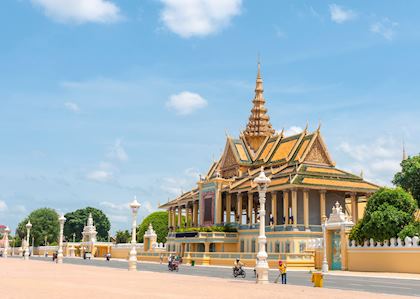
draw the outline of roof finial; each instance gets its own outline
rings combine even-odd
[[[258,57],[258,68],[256,81],[255,94],[253,101],[253,105],[247,126],[244,132],[244,136],[245,136],[251,148],[255,151],[257,151],[259,147],[265,139],[267,137],[272,136],[275,132],[270,123],[270,119],[267,114],[267,110],[265,106],[265,100],[263,94],[263,82],[261,74],[261,66]]]
[[[317,130],[318,134],[319,133],[322,125],[321,122],[322,121],[319,121],[318,127]]]
[[[403,137],[403,155],[402,159],[403,161],[407,160],[408,157],[407,156],[405,145],[405,141]]]
[[[305,135],[307,133],[309,125],[309,123],[307,120],[306,125],[304,131]]]
[[[364,175],[363,168],[360,173],[360,176],[363,180]]]

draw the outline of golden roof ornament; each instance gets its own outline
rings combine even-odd
[[[255,95],[253,101],[253,107],[251,110],[251,114],[248,123],[244,132],[244,135],[251,148],[255,151],[257,151],[260,145],[261,145],[265,138],[274,135],[275,131],[271,125],[269,116],[267,114],[267,110],[265,106],[265,100],[263,94],[263,81],[261,75],[260,62],[258,62],[258,69],[256,82]]]

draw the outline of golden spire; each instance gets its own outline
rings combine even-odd
[[[265,106],[265,100],[263,94],[263,81],[261,75],[261,71],[260,62],[258,62],[258,70],[257,74],[255,92],[255,96],[253,100],[253,105],[247,126],[243,134],[254,151],[257,151],[259,147],[263,141],[267,136],[272,136],[275,132],[271,125],[269,121],[270,119],[267,114],[267,110]]]

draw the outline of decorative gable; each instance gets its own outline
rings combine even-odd
[[[226,147],[222,161],[220,171],[221,169],[221,176],[224,178],[230,178],[234,176],[238,176],[239,165],[229,142],[227,142]]]
[[[320,140],[319,136],[312,145],[304,161],[307,163],[322,164],[327,165],[331,165],[333,164],[329,157],[329,156]]]

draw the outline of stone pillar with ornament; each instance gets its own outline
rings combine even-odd
[[[147,253],[147,251],[152,251],[155,249],[157,242],[157,235],[153,228],[152,223],[150,223],[147,230],[144,235],[143,240],[144,238],[144,249]]]

